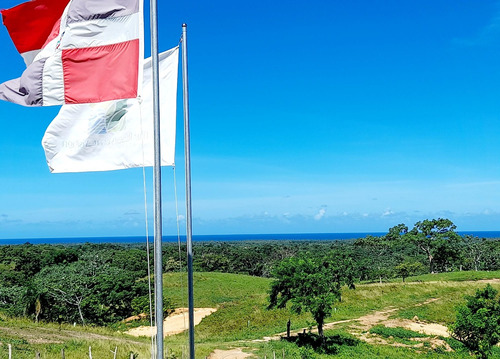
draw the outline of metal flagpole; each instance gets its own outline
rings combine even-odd
[[[154,126],[154,224],[154,272],[155,294],[155,321],[157,333],[156,334],[156,358],[163,359],[163,307],[162,252],[162,232],[161,179],[161,159],[160,136],[160,114],[159,91],[159,72],[158,49],[158,32],[157,9],[157,0],[150,0],[150,18],[151,40],[152,73],[153,87],[153,104]]]
[[[183,94],[184,131],[185,153],[186,196],[186,235],[187,243],[188,277],[188,294],[189,326],[189,350],[190,359],[195,359],[194,334],[194,304],[193,281],[193,263],[192,240],[192,219],[191,196],[191,175],[190,152],[190,138],[189,115],[188,67],[187,60],[187,24],[182,24],[182,60]]]

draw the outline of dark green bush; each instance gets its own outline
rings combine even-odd
[[[497,291],[489,284],[483,289],[477,290],[475,296],[465,296],[467,302],[457,308],[456,321],[450,328],[454,338],[461,342],[472,352],[482,359],[488,358],[491,353],[492,349],[500,340],[500,298],[497,298]]]
[[[340,346],[344,345],[349,346],[357,346],[360,342],[357,338],[350,336],[342,334],[338,334],[329,336],[322,337],[316,334],[310,333],[300,333],[296,336],[284,337],[282,339],[293,343],[302,348],[309,348],[320,354],[330,354],[328,355],[338,354]]]

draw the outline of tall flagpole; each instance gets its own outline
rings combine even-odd
[[[192,239],[192,219],[191,196],[191,174],[190,151],[190,138],[189,115],[189,102],[188,79],[187,48],[187,24],[182,24],[182,60],[183,94],[184,131],[185,153],[185,165],[186,187],[186,235],[187,243],[188,277],[188,283],[189,337],[189,347],[190,359],[195,359],[194,334],[194,302],[193,279],[193,262]]]
[[[160,114],[159,91],[159,71],[158,48],[157,0],[150,0],[150,17],[151,39],[152,74],[153,86],[153,104],[154,126],[154,224],[154,272],[155,294],[155,321],[157,333],[156,334],[156,358],[160,359],[164,359],[163,350],[163,281],[162,276],[163,272],[162,267],[162,209],[161,202],[162,198],[161,193],[161,159],[160,136]]]

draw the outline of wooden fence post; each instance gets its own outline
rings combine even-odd
[[[89,359],[92,359],[92,353],[91,346],[89,346]]]
[[[11,344],[8,344],[8,351],[9,359],[12,359],[12,348]]]
[[[36,359],[40,359],[40,352],[36,352]]]
[[[63,347],[61,350],[61,355],[62,359],[65,359],[65,352]]]
[[[116,359],[117,353],[117,346],[115,346],[115,349],[113,353],[114,355],[113,354],[113,359]]]

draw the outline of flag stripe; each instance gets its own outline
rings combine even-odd
[[[38,50],[42,48],[51,33],[55,23],[60,19],[69,0],[33,0],[28,2],[23,3],[12,8],[1,11],[3,22],[7,28],[17,50],[21,54],[29,51]]]
[[[43,101],[42,105],[45,106],[59,105],[64,102],[65,95],[64,94],[64,84],[61,80],[64,76],[62,64],[62,60],[61,56],[52,56],[48,57],[44,65],[42,81],[43,85],[43,91],[41,95],[43,97]]]
[[[65,103],[69,104],[80,103],[95,103],[120,98],[132,98],[137,96],[139,56],[139,39],[99,47],[62,50],[62,64],[64,76]]]
[[[48,44],[53,40],[58,38],[60,33],[61,25],[61,18],[59,18],[53,26],[52,30],[43,46],[44,47]]]
[[[99,0],[73,0],[71,6],[70,10],[68,13],[68,23],[89,20],[124,16],[139,12],[139,0],[109,0],[105,1]]]
[[[140,17],[138,13],[130,15],[114,18],[91,20],[68,24],[66,28],[65,36],[63,36],[59,47],[62,49],[67,49],[93,47],[108,45],[119,42],[125,42],[130,40],[139,38],[139,31]]]
[[[29,51],[22,53],[21,54],[21,55],[26,65],[27,66],[28,66],[34,61],[35,57],[39,54],[41,50],[31,50],[33,51]]]

